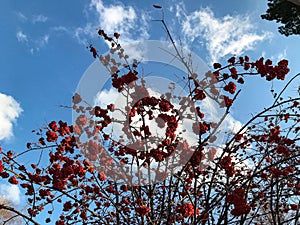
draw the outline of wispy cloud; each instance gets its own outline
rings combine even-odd
[[[49,34],[46,34],[42,36],[37,38],[33,38],[29,36],[22,31],[18,31],[16,34],[16,39],[17,37],[18,42],[25,44],[29,47],[30,51],[32,54],[36,52],[40,51],[40,49],[44,47],[48,44],[50,36]]]
[[[19,31],[16,33],[16,37],[19,42],[28,42],[28,38],[26,34],[22,31]]]
[[[19,42],[25,44],[29,49],[32,54],[36,52],[40,51],[41,48],[47,45],[50,37],[49,32],[46,33],[46,34],[35,37],[34,37],[27,32],[26,33],[22,30],[18,30],[16,33],[16,37],[18,41]],[[35,15],[34,15],[30,17],[25,16],[22,12],[16,12],[17,17],[23,22],[29,22],[34,25],[30,25],[33,26],[37,23],[43,23],[47,21],[48,19],[49,18],[41,14]]]
[[[34,41],[37,49],[41,48],[48,44],[50,36],[47,34],[43,35],[43,36],[39,38]]]
[[[23,110],[22,109],[19,104],[13,97],[0,93],[0,140],[1,140],[7,139],[13,136],[13,124],[20,115]]]
[[[64,26],[60,25],[60,26],[51,27],[50,30],[56,32],[64,32],[68,33],[69,31],[69,29]]]
[[[281,52],[271,53],[265,52],[267,51],[262,51],[261,56],[261,57],[266,58],[268,58],[276,64],[278,62],[282,60],[287,58],[288,54],[287,53],[287,48],[284,48]]]
[[[28,19],[24,14],[20,12],[16,12],[16,14],[19,20],[23,22],[26,22]]]
[[[16,12],[16,14],[18,18],[21,22],[29,22],[34,24],[37,23],[43,23],[47,21],[48,21],[49,18],[46,16],[42,14],[34,15],[30,16],[26,16],[24,13],[20,12]]]
[[[132,41],[148,39],[149,38],[148,27],[149,16],[143,9],[136,10],[135,6],[126,6],[120,2],[113,4],[104,4],[102,0],[91,0],[85,10],[89,18],[83,26],[73,27],[67,27],[63,24],[52,27],[48,27],[48,34],[55,35],[55,32],[62,32],[76,38],[80,44],[87,45],[89,44],[91,40],[97,37],[97,30],[101,28],[110,35],[116,32],[120,33],[122,38],[121,40],[122,44],[131,43]],[[45,38],[42,42],[40,38],[32,38],[22,32],[18,32],[18,41],[27,41],[32,53],[39,51],[40,45],[44,46],[47,42]],[[41,22],[45,22],[49,20],[49,18],[41,14],[29,17],[20,12],[17,12],[17,16],[24,22],[29,22],[33,24]],[[32,44],[38,45],[36,47]]]
[[[78,41],[80,44],[87,45],[89,43],[89,39],[92,38],[96,38],[97,36],[97,32],[95,24],[89,23],[88,23],[83,27],[79,27],[75,29],[74,33],[75,37]],[[68,33],[70,33],[69,31]]]
[[[35,54],[33,53],[40,51],[40,49],[47,45],[50,37],[48,34],[45,35],[35,40],[32,40],[32,47],[30,49],[31,54]]]
[[[271,56],[271,60],[275,60],[276,62],[286,58],[287,56],[287,49],[285,49],[276,56],[272,58]]]
[[[273,34],[264,31],[257,33],[257,28],[247,15],[237,15],[235,16],[227,15],[221,18],[216,17],[210,8],[203,8],[188,14],[186,14],[184,9],[179,5],[176,10],[176,15],[179,19],[186,42],[190,44],[196,41],[203,40],[210,55],[210,60],[213,62],[218,61],[218,59],[229,54],[235,54],[239,55],[248,50],[253,50],[258,43],[271,38]]]
[[[49,18],[41,14],[37,15],[33,15],[32,18],[32,23],[36,23],[40,22],[43,23],[47,21],[48,19]]]

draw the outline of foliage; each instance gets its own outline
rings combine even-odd
[[[39,224],[38,219],[41,212],[48,215],[41,224],[54,222],[58,225],[69,224],[261,224],[269,224],[298,223],[300,193],[299,168],[300,153],[299,142],[299,98],[282,98],[287,85],[279,94],[273,91],[274,103],[252,117],[237,132],[229,131],[226,135],[225,142],[218,142],[218,131],[228,116],[243,85],[249,79],[258,76],[267,81],[284,80],[289,71],[287,60],[282,60],[275,65],[268,59],[251,60],[248,56],[236,58],[232,56],[224,66],[215,62],[213,71],[208,71],[203,78],[199,75],[193,72],[191,65],[177,47],[163,19],[163,25],[180,60],[187,70],[188,79],[185,79],[188,95],[179,99],[170,91],[158,96],[151,96],[145,86],[145,79],[139,75],[137,62],[129,63],[122,47],[118,42],[120,36],[117,32],[111,37],[101,30],[97,33],[112,45],[109,55],[99,55],[95,47],[90,46],[90,50],[94,57],[99,59],[110,70],[112,86],[128,100],[122,112],[118,105],[110,104],[105,107],[88,105],[79,93],[74,95],[72,108],[76,111],[76,122],[73,126],[61,121],[52,121],[48,126],[37,131],[40,140],[28,144],[26,152],[1,151],[0,170],[1,178],[24,189],[29,204],[27,213],[17,212],[29,224]],[[225,111],[219,121],[210,120],[200,106],[208,98]],[[30,167],[18,161],[20,155],[32,152],[47,155],[47,164],[33,163]],[[198,142],[191,144],[184,137],[181,122],[186,118],[192,119],[191,129]],[[152,122],[165,132],[159,139],[147,121]],[[110,127],[113,122],[121,125],[123,133],[117,137]],[[127,115],[127,122],[113,117],[114,111]],[[15,210],[4,204],[0,202],[0,209]],[[179,100],[177,104],[173,103],[175,99]]]
[[[261,15],[262,19],[265,19],[270,21],[275,20],[278,22],[282,23],[283,25],[278,28],[279,32],[284,35],[287,36],[295,34],[300,34],[300,5],[295,4],[290,1],[286,0],[268,0],[268,8],[265,15]]]

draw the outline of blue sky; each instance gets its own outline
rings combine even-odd
[[[0,10],[0,25],[1,29],[0,46],[2,53],[0,57],[0,145],[19,152],[25,149],[26,142],[37,140],[30,130],[46,125],[50,121],[60,119],[71,122],[71,111],[59,105],[70,105],[72,96],[80,79],[90,64],[94,61],[86,46],[92,43],[96,45],[101,52],[106,52],[108,48],[102,40],[97,38],[97,29],[102,28],[111,34],[116,31],[121,34],[121,43],[129,43],[135,40],[166,40],[167,37],[160,24],[151,20],[161,18],[160,11],[153,8],[151,4],[157,4],[163,6],[165,13],[165,19],[176,41],[181,40],[183,44],[199,55],[209,66],[214,59],[222,62],[233,54],[242,55],[248,54],[252,60],[263,56],[274,61],[284,58],[289,59],[291,71],[290,77],[300,71],[299,64],[299,37],[295,36],[287,37],[280,35],[277,31],[278,24],[260,19],[260,15],[264,13],[267,7],[267,0],[240,0],[164,1],[160,0],[130,1],[81,0],[75,1],[32,1],[2,0]],[[258,111],[271,101],[269,91],[271,84],[257,79],[248,81],[232,112],[235,119],[244,122],[250,116],[249,112]],[[297,95],[297,82],[292,87],[290,94]],[[275,81],[274,86],[278,88],[283,85]]]

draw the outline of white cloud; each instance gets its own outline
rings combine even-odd
[[[96,17],[96,20],[92,22],[88,22],[84,27],[78,27],[75,31],[75,36],[79,41],[81,43],[87,45],[89,38],[93,38],[97,36],[97,29],[102,28],[107,34],[111,35],[115,32],[121,33],[122,43],[140,39],[147,39],[149,36],[147,29],[148,29],[147,19],[148,17],[146,13],[141,10],[137,11],[131,6],[124,6],[120,4],[116,5],[105,6],[101,0],[91,0],[91,2],[88,9],[90,13],[94,13]]]
[[[36,23],[40,22],[43,23],[47,21],[48,19],[49,18],[41,14],[37,15],[33,15],[32,18],[32,23]]]
[[[248,50],[252,50],[257,43],[268,39],[272,36],[270,32],[262,32],[259,34],[255,32],[256,28],[253,24],[248,15],[241,15],[233,16],[227,15],[221,18],[216,18],[211,9],[205,8],[193,12],[187,15],[182,8],[178,6],[176,15],[179,19],[182,27],[182,31],[185,36],[185,41],[190,43],[202,38],[206,43],[206,47],[210,55],[211,62],[216,62],[220,58],[230,54],[235,54],[239,55]]]
[[[9,138],[13,136],[13,124],[19,116],[22,111],[23,111],[19,104],[13,97],[0,93],[0,140],[8,139]]]
[[[242,128],[243,124],[239,121],[235,119],[229,114],[229,116],[228,114],[224,121],[224,124],[221,125],[224,127],[226,127],[227,131],[229,130],[230,131],[234,134],[235,134]]]
[[[28,42],[28,38],[26,34],[21,31],[19,31],[16,33],[16,37],[19,42]]]
[[[235,134],[242,128],[243,124],[238,120],[234,118],[231,114],[227,114],[226,116],[216,131],[215,136],[216,134],[217,140],[212,143],[214,146],[221,147],[228,138],[228,136]],[[219,104],[215,102],[215,101],[208,97],[202,101],[201,104],[195,106],[200,106],[201,112],[205,115],[204,119],[207,121],[219,123],[226,112],[226,108],[220,108]]]
[[[112,33],[118,31],[115,29],[120,28],[125,31],[133,27],[137,17],[135,10],[130,6],[126,8],[120,5],[112,6],[113,5],[106,7],[104,6],[102,1],[100,0],[92,0],[90,6],[91,8],[95,8],[98,14],[99,18],[99,22],[101,23],[101,27],[107,32]]]
[[[118,99],[123,101],[122,102],[120,105],[125,105],[126,103],[124,96],[123,98],[121,97],[122,95],[115,90],[117,89],[110,88],[109,90],[105,90],[98,92],[94,100],[94,105],[98,105],[102,107],[106,107],[108,105],[112,103],[115,103]]]
[[[20,194],[20,190],[18,186],[17,185],[5,184],[1,184],[0,187],[0,197],[2,197],[14,204],[17,205],[21,204],[20,203],[21,196]]]

